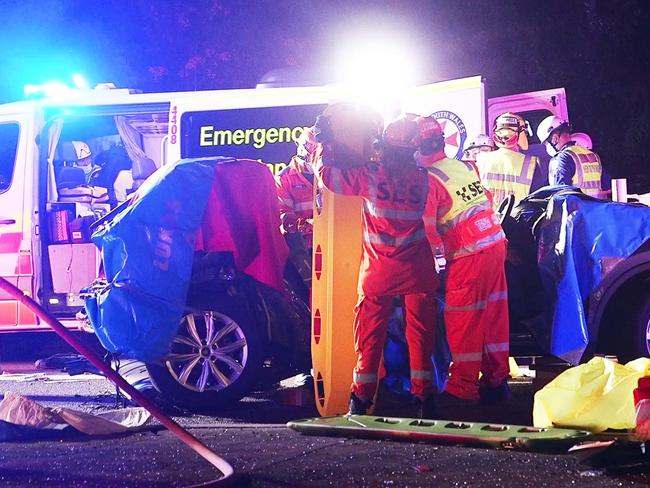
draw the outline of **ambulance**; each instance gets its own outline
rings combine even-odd
[[[329,103],[350,97],[337,86],[321,86],[143,94],[133,90],[108,88],[68,92],[63,96],[0,105],[0,275],[33,298],[71,330],[91,331],[83,310],[85,289],[99,276],[101,260],[96,246],[90,242],[90,222],[108,213],[159,167],[186,158],[221,156],[256,159],[266,163],[274,174],[282,170],[295,152],[295,141],[305,127],[309,127]],[[534,126],[550,114],[569,120],[565,91],[561,88],[487,100],[484,80],[477,76],[420,86],[402,95],[398,102],[400,110],[422,114],[434,114],[444,126],[447,156],[460,157],[470,138],[487,133],[497,115],[507,111],[518,112]],[[177,399],[187,392],[194,404],[204,396],[217,403],[229,389],[233,389],[247,364],[225,384],[192,382],[169,363],[167,373]],[[46,332],[50,329],[21,304],[0,292],[0,333]],[[600,295],[598,320],[613,314],[602,298],[610,295],[617,308],[628,283],[646,283],[650,274],[650,258],[644,254],[632,268],[622,268],[616,286]],[[633,334],[647,354],[650,344],[650,304],[645,294],[635,311],[635,320],[643,322]],[[78,163],[78,148],[86,145],[100,177],[91,181]],[[242,351],[248,346],[245,332],[241,332]],[[543,155],[540,145],[531,144],[530,150]],[[243,361],[251,355],[239,354]]]
[[[133,90],[101,86],[94,90],[68,91],[59,96],[0,105],[0,275],[34,298],[71,329],[86,329],[86,322],[75,317],[84,304],[79,292],[96,278],[100,264],[99,256],[90,241],[86,222],[105,214],[159,166],[184,158],[210,156],[227,156],[260,159],[275,173],[281,171],[295,152],[295,141],[304,127],[309,127],[327,104],[343,96],[336,87],[267,88],[177,93],[138,93]],[[445,121],[450,151],[459,156],[469,134],[484,132],[486,121],[483,79],[473,78],[424,86],[417,90],[412,99],[427,99],[425,110],[443,107],[439,114]],[[20,332],[49,330],[36,317],[15,301],[0,295],[0,332]],[[76,165],[79,143],[87,145],[95,168],[101,168],[102,178],[90,184]],[[437,102],[442,95],[451,97],[445,105]],[[121,187],[115,195],[115,184]]]

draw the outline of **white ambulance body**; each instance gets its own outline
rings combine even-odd
[[[133,171],[114,169],[115,181],[126,181],[134,187],[156,167],[182,158],[219,155],[259,159],[269,164],[274,172],[281,170],[295,151],[295,139],[303,128],[309,126],[328,103],[344,98],[335,87],[305,87],[301,88],[273,88],[177,93],[138,94],[123,90],[85,91],[65,98],[18,102],[0,106],[0,275],[34,298],[71,329],[86,329],[86,321],[76,316],[83,306],[82,292],[99,274],[100,259],[84,225],[84,216],[100,215],[110,209],[110,202],[100,198],[81,181],[77,187],[62,187],[62,173],[79,174],[68,170],[76,160],[71,141],[83,141],[89,145],[95,161],[103,159],[104,171],[116,161],[133,163]],[[567,116],[564,89],[486,100],[483,81],[480,76],[420,86],[402,101],[405,110],[423,114],[435,113],[445,127],[448,156],[460,156],[468,138],[484,132],[498,113],[509,110],[533,116],[534,127],[547,114]],[[0,332],[49,330],[46,325],[16,301],[0,292]],[[152,160],[145,165],[137,162],[145,159]]]

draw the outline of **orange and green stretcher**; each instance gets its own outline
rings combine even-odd
[[[550,451],[554,452],[565,451],[574,445],[589,439],[592,435],[590,431],[559,428],[541,428],[519,425],[492,424],[443,420],[430,420],[360,415],[343,415],[338,416],[297,420],[288,422],[287,427],[303,434],[312,435],[357,437],[380,439],[401,440],[419,442],[454,444],[516,449],[532,451]]]

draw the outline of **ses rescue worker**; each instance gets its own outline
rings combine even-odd
[[[296,155],[292,158],[289,164],[276,178],[276,184],[279,201],[282,230],[284,234],[295,233],[300,233],[304,240],[305,247],[311,250],[313,239],[313,183],[314,179],[312,157],[317,145],[312,127],[304,130],[298,138]]]
[[[354,369],[349,408],[351,414],[365,414],[372,404],[378,383],[378,373],[394,297],[404,295],[406,334],[409,353],[411,392],[419,401],[420,417],[425,418],[436,418],[431,355],[435,344],[436,305],[434,293],[438,285],[431,251],[425,235],[423,220],[428,185],[426,171],[418,168],[413,156],[416,146],[417,126],[414,121],[403,118],[389,124],[377,142],[381,149],[379,162],[347,162],[338,150],[327,117],[321,115],[316,122],[316,132],[319,140],[318,175],[325,187],[338,194],[360,196],[363,200],[363,237],[359,284],[359,297],[353,329],[357,361]]]
[[[495,119],[493,130],[493,139],[498,149],[491,152],[482,152],[477,155],[476,163],[484,187],[492,194],[494,209],[499,208],[500,204],[508,195],[513,194],[516,203],[521,200],[529,194],[545,185],[545,177],[542,173],[537,157],[524,154],[520,151],[528,149],[528,142],[526,134],[527,127],[523,118],[517,114],[506,112]]]
[[[584,193],[595,198],[605,198],[608,192],[603,189],[603,170],[599,156],[590,150],[577,144],[572,139],[569,123],[555,116],[550,116],[542,120],[537,130],[537,135],[541,143],[545,145],[547,152],[552,158],[549,163],[549,171],[548,180],[550,185],[568,185],[577,187]]]
[[[418,163],[428,171],[429,189],[425,214],[426,235],[442,236],[447,262],[444,318],[453,362],[449,371],[449,377],[444,394],[438,399],[443,418],[460,418],[456,407],[472,406],[480,399],[483,404],[509,399],[510,395],[507,379],[509,374],[509,321],[505,269],[506,239],[489,197],[484,190],[476,170],[471,163],[446,157],[444,150],[445,143],[442,128],[434,117],[417,117],[416,121],[419,127],[419,148],[415,156]]]
[[[317,146],[312,127],[304,129],[296,142],[297,146],[297,151],[287,167],[276,177],[276,187],[279,200],[281,230],[284,235],[291,251],[290,258],[296,269],[307,286],[311,286],[312,268],[313,224],[313,189],[314,179],[312,158]]]

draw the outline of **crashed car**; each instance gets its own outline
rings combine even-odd
[[[95,283],[86,302],[86,309],[96,334],[103,346],[118,357],[134,358],[144,363],[152,383],[167,401],[190,408],[211,409],[238,400],[255,386],[268,368],[281,369],[284,374],[309,368],[309,326],[308,291],[287,260],[287,246],[279,232],[277,205],[273,178],[266,166],[256,161],[217,157],[179,161],[156,172],[128,202],[97,223],[92,240],[102,251],[105,279]]]
[[[644,205],[613,202],[587,197],[572,186],[544,187],[513,206],[512,199],[504,201],[500,210],[504,229],[509,241],[509,253],[506,269],[508,283],[512,349],[516,350],[534,344],[536,351],[553,355],[571,364],[577,364],[597,354],[615,355],[622,361],[650,355],[650,208]]]

